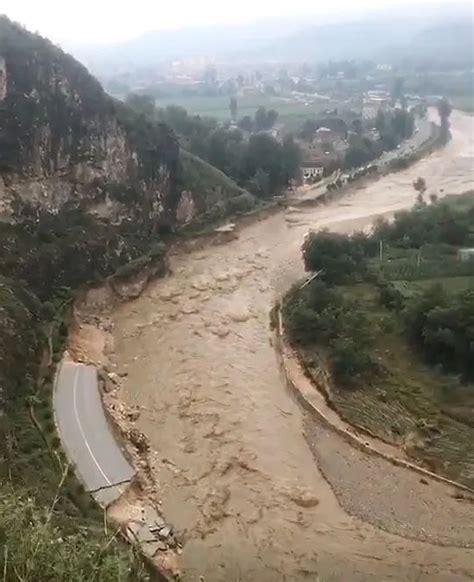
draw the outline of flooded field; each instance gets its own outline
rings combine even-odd
[[[474,577],[474,550],[463,547],[474,543],[474,505],[453,500],[444,484],[420,484],[420,478],[400,468],[387,469],[385,461],[356,454],[334,434],[324,432],[309,420],[287,390],[279,370],[269,328],[269,310],[280,295],[302,274],[300,247],[306,231],[325,227],[346,232],[370,226],[375,217],[412,205],[417,195],[411,184],[419,175],[427,179],[428,193],[455,194],[474,188],[474,118],[454,111],[452,118],[453,139],[445,148],[404,171],[352,191],[338,201],[317,208],[290,208],[242,229],[237,241],[171,257],[173,275],[152,285],[138,300],[119,307],[114,314],[115,361],[119,370],[128,374],[120,396],[126,403],[143,408],[136,426],[148,436],[154,450],[154,471],[164,515],[181,534],[185,542],[180,564],[184,580],[229,581],[269,581],[332,580],[342,581],[391,580],[444,581],[469,580]]]

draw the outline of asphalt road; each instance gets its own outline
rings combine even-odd
[[[107,505],[119,496],[126,484],[134,476],[134,471],[124,456],[108,425],[104,412],[99,390],[96,369],[92,366],[68,362],[61,365],[54,393],[54,407],[56,421],[63,446],[70,460],[75,466],[77,472],[87,491],[91,492],[99,502]]]
[[[405,140],[400,144],[400,148],[398,149],[391,150],[382,154],[378,160],[374,160],[374,162],[382,165],[391,161],[394,159],[413,153],[425,143],[431,136],[431,122],[427,119],[422,119],[416,118],[416,131],[409,139]]]

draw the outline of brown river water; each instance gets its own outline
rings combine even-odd
[[[302,274],[300,247],[307,230],[326,227],[345,232],[369,226],[375,218],[412,205],[415,199],[412,181],[422,175],[428,183],[428,193],[455,194],[474,188],[474,118],[454,111],[451,119],[453,139],[447,146],[408,169],[355,189],[325,206],[287,209],[241,229],[237,241],[171,256],[173,275],[153,284],[138,300],[119,306],[114,314],[115,357],[119,369],[129,372],[120,395],[126,403],[143,408],[137,425],[148,437],[154,450],[154,473],[165,518],[172,523],[185,542],[180,561],[184,580],[245,581],[336,581],[394,580],[451,581],[474,579],[474,551],[461,546],[474,542],[474,507],[454,500],[440,484],[419,485],[419,476],[381,460],[366,458],[307,417],[289,392],[279,369],[269,327],[269,311],[276,298]]]

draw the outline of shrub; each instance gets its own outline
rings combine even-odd
[[[52,418],[52,413],[50,409],[48,408],[46,409],[45,409],[42,416],[45,421],[50,421]]]
[[[249,192],[244,192],[238,196],[228,199],[228,211],[231,213],[242,213],[247,212],[251,210],[255,207],[255,199]]]
[[[52,420],[47,422],[46,422],[44,426],[45,431],[50,434],[55,432],[55,425],[53,421]]]
[[[15,490],[7,484],[2,484],[0,488],[0,540],[8,543],[8,552],[1,550],[0,555],[0,568],[5,580],[35,580],[35,582],[58,582],[66,580],[81,582],[94,579],[107,581],[118,580],[129,581],[144,581],[149,579],[143,567],[131,550],[125,550],[112,538],[99,539],[95,531],[84,527],[72,528],[65,519],[61,522],[57,511],[50,515],[48,510],[35,504],[34,496],[27,492]],[[56,505],[56,510],[61,509],[62,497]]]
[[[306,271],[315,271],[322,270],[321,277],[327,282],[333,284],[343,283],[360,278],[366,271],[366,258],[374,254],[374,243],[362,233],[358,233],[352,237],[347,235],[326,231],[321,231],[317,233],[311,232],[307,235],[302,248],[305,267]]]
[[[377,368],[368,351],[364,350],[354,338],[340,337],[333,342],[329,360],[332,373],[337,384],[346,387],[354,387],[361,383],[368,374],[373,374]]]
[[[462,374],[468,380],[474,379],[474,290],[468,290],[449,297],[446,292],[441,286],[435,285],[416,296],[410,301],[404,313],[405,326],[408,336],[414,344],[424,355],[430,363],[442,365],[445,370]]]
[[[381,281],[378,285],[380,296],[380,301],[383,306],[390,310],[399,311],[403,308],[404,302],[404,298],[401,292],[396,289],[390,282]]]

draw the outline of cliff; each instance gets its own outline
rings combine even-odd
[[[99,84],[82,65],[48,41],[21,28],[4,17],[0,17],[0,216],[3,220],[12,218],[25,205],[57,212],[68,202],[94,213],[116,219],[129,214],[132,207],[139,203],[142,217],[159,222],[172,220],[178,194],[175,188],[178,169],[179,147],[173,132],[163,125],[151,124],[107,95]]]

